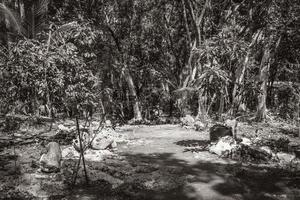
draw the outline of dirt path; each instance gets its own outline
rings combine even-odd
[[[299,179],[289,177],[286,172],[263,168],[254,168],[250,166],[245,166],[229,160],[222,159],[206,151],[195,153],[190,152],[192,151],[185,152],[186,146],[201,144],[208,140],[208,132],[198,132],[182,128],[176,125],[164,125],[158,126],[122,127],[121,132],[126,133],[131,141],[129,144],[120,146],[118,152],[127,157],[127,160],[134,162],[141,162],[167,169],[172,168],[178,172],[175,176],[183,177],[186,181],[182,188],[176,190],[173,196],[174,199],[216,200],[249,199],[300,199],[299,184]],[[172,199],[172,195],[171,196],[160,194],[152,199]]]
[[[125,127],[121,129],[133,142],[128,145],[121,145],[118,151],[127,154],[135,154],[158,155],[169,154],[171,158],[180,160],[184,161],[188,164],[192,165],[201,160],[204,161],[219,162],[223,163],[227,161],[218,158],[218,156],[205,152],[195,154],[190,151],[184,152],[186,146],[193,146],[198,144],[209,140],[209,136],[207,132],[198,132],[191,129],[187,129],[183,128],[178,125],[162,125],[158,126],[147,126],[133,127],[127,128]]]

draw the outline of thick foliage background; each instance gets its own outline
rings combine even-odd
[[[283,1],[279,0],[248,1],[228,0],[224,1],[210,0],[179,0],[175,1],[165,0],[160,1],[138,0],[111,1],[105,0],[41,0],[21,1],[6,0],[0,3],[0,40],[1,44],[0,63],[0,109],[2,114],[15,113],[30,115],[47,115],[51,117],[82,115],[87,117],[95,112],[106,113],[108,117],[124,121],[134,118],[136,120],[148,119],[153,120],[166,116],[179,116],[191,114],[204,121],[210,117],[220,117],[224,114],[236,116],[246,112],[255,113],[256,119],[260,121],[266,119],[268,110],[284,118],[295,119],[299,118],[300,96],[299,86],[300,68],[298,59],[300,55],[300,2],[296,0]]]

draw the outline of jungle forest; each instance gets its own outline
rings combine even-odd
[[[0,0],[0,199],[43,199],[166,200],[300,200],[300,0],[93,0]]]

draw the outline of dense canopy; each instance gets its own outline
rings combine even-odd
[[[46,115],[52,117],[81,115],[86,117],[96,113],[101,113],[116,121],[126,121],[132,119],[139,121],[152,120],[165,116],[173,116],[177,117],[191,114],[204,121],[209,118],[219,118],[226,114],[234,117],[251,113],[259,121],[265,120],[269,112],[284,118],[295,119],[299,118],[300,94],[299,86],[300,72],[300,2],[296,0],[251,0],[247,1],[233,0],[163,0],[159,1],[141,0],[125,0],[119,1],[101,0],[1,0],[0,7],[0,109],[1,114],[16,113],[31,115]]]

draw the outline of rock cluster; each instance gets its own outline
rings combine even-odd
[[[263,163],[269,163],[271,162],[283,167],[292,167],[299,171],[300,168],[300,160],[295,153],[291,152],[284,152],[280,151],[278,152],[274,151],[268,146],[257,146],[254,142],[247,138],[243,138],[242,137],[240,141],[236,141],[233,137],[229,136],[226,136],[219,138],[217,142],[213,142],[209,147],[210,152],[222,157],[230,158],[234,160],[250,162]]]
[[[193,128],[198,131],[204,130],[206,126],[205,125],[202,121],[199,120],[194,118],[194,117],[190,115],[186,115],[185,117],[181,117],[180,120],[181,127],[182,126],[186,128]]]

